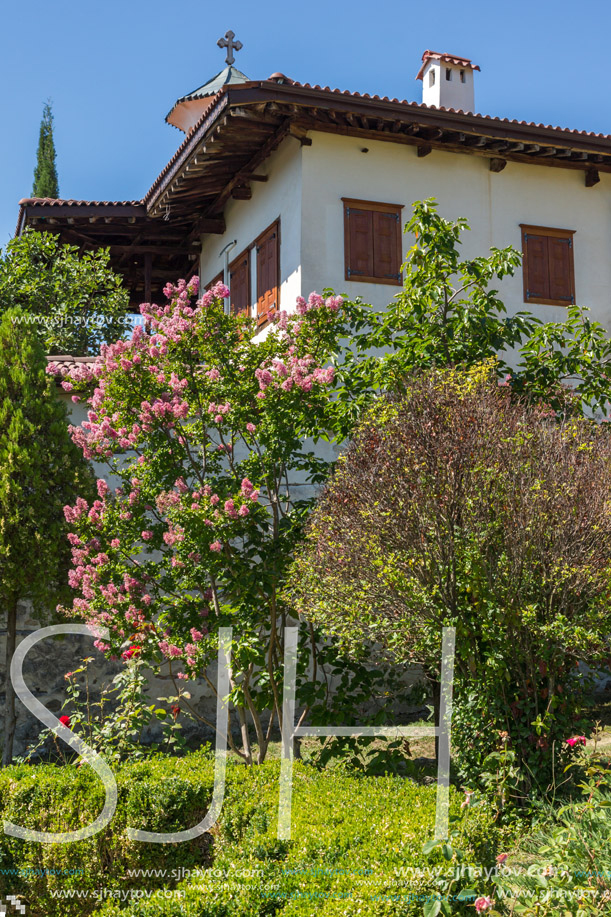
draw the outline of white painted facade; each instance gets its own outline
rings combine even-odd
[[[289,310],[302,290],[301,271],[302,232],[302,191],[303,187],[301,145],[297,139],[290,137],[266,161],[258,170],[259,174],[268,175],[268,181],[253,183],[251,200],[246,201],[230,199],[225,208],[226,231],[224,235],[206,235],[202,237],[202,250],[200,264],[200,277],[204,286],[225,269],[223,250],[229,243],[237,242],[228,255],[230,262],[254,242],[256,238],[278,219],[280,220],[280,276],[281,282],[280,299],[281,307]],[[253,300],[256,303],[256,258],[251,258],[251,288]]]
[[[229,241],[238,240],[231,257],[238,254],[275,220],[280,218],[280,307],[292,311],[296,296],[329,287],[351,298],[359,296],[376,307],[385,307],[401,287],[345,279],[343,197],[403,205],[402,222],[408,221],[413,201],[435,197],[442,215],[448,218],[466,217],[472,229],[462,236],[465,257],[485,255],[491,247],[521,247],[521,223],[551,228],[574,230],[575,301],[590,308],[593,317],[611,330],[611,174],[600,172],[600,182],[593,188],[585,187],[582,171],[509,161],[501,173],[490,172],[488,157],[435,150],[419,159],[415,146],[311,131],[312,146],[302,146],[290,136],[260,169],[269,176],[268,182],[253,184],[251,201],[231,201],[225,210],[226,234],[203,236],[200,275],[205,285],[224,267],[220,252]],[[510,313],[527,309],[544,320],[561,321],[567,312],[563,307],[524,303],[522,269],[499,283],[500,295]],[[253,306],[257,298],[254,276],[252,284]],[[404,251],[413,243],[404,236]]]

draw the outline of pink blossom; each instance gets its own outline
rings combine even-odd
[[[149,530],[145,530],[140,533],[142,534],[141,535],[142,539],[146,541],[150,541],[153,537],[153,532]]]
[[[201,631],[197,630],[196,628],[192,628],[190,632],[192,638],[195,643],[199,642],[203,639],[203,635]]]
[[[246,476],[241,483],[241,491],[244,496],[249,496],[253,492],[254,488],[252,484]]]
[[[220,372],[215,368],[211,368],[206,374],[210,381],[217,381],[221,379]]]
[[[493,904],[492,899],[488,896],[481,896],[476,899],[474,903],[475,909],[478,914],[482,913],[492,908]]]
[[[249,421],[246,425],[246,429],[249,433],[253,434],[256,430],[256,427],[254,423],[250,422]]]
[[[325,302],[326,307],[333,311],[338,311],[341,307],[343,303],[343,297],[339,296],[332,296],[327,298]]]
[[[210,550],[217,553],[221,551],[222,550],[222,546],[220,542],[218,541],[214,541],[210,546]]]
[[[220,499],[217,494],[213,494],[210,498],[210,502],[213,506],[218,504]]]
[[[245,505],[241,505],[238,511],[238,515],[242,517],[244,517],[248,516],[250,511],[249,508]]]
[[[232,499],[228,499],[224,505],[224,509],[227,514],[232,518],[236,518],[237,515],[234,502]]]
[[[586,736],[574,736],[574,737],[567,739],[566,742],[570,747],[574,747],[576,745],[581,744],[586,745]]]

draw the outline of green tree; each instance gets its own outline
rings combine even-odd
[[[0,254],[0,314],[14,307],[21,307],[20,321],[36,330],[47,354],[87,355],[97,353],[102,343],[119,339],[132,324],[128,314],[129,295],[122,285],[122,279],[110,269],[108,252],[103,249],[80,256],[76,247],[62,244],[54,234],[27,231],[20,237],[12,239]]]
[[[36,166],[34,172],[34,180],[32,196],[38,198],[48,198],[55,199],[59,198],[59,188],[56,161],[56,153],[53,134],[53,115],[50,101],[47,101],[43,108],[43,114],[40,127]]]
[[[421,663],[437,691],[443,625],[457,628],[454,749],[464,777],[479,774],[486,757],[509,747],[522,767],[522,789],[546,789],[557,765],[571,753],[565,741],[579,729],[582,678],[576,664],[597,665],[609,656],[611,557],[611,441],[607,427],[581,417],[559,418],[554,410],[511,397],[510,386],[499,386],[487,365],[467,371],[434,369],[405,378],[403,394],[379,401],[360,427],[311,518],[307,539],[288,578],[293,605],[355,656],[367,639],[382,644],[395,661]]]
[[[536,401],[542,398],[565,411],[568,385],[573,390],[573,410],[606,414],[611,393],[608,367],[611,362],[611,342],[604,327],[590,318],[587,307],[576,305],[568,306],[564,322],[543,322],[527,310],[509,314],[495,285],[517,271],[522,255],[511,247],[490,249],[489,254],[466,259],[461,252],[461,238],[469,229],[466,219],[448,220],[439,215],[434,199],[416,202],[404,231],[414,237],[403,267],[404,287],[383,313],[370,315],[369,323],[359,327],[348,345],[348,355],[341,373],[347,389],[339,396],[344,406],[343,433],[350,436],[351,428],[378,391],[402,391],[403,381],[413,370],[447,366],[470,367],[495,357],[498,377],[508,377],[513,391]]]
[[[356,323],[363,321],[365,309],[315,294],[297,303],[297,314],[282,313],[262,341],[254,319],[224,313],[223,299],[229,292],[221,283],[195,302],[197,280],[167,285],[168,305],[142,307],[150,330],[137,326],[131,339],[106,347],[93,374],[84,364],[68,385],[95,381],[88,419],[74,434],[86,457],[106,462],[122,482],[113,494],[103,480],[98,482],[98,498],[91,507],[81,501],[68,511],[75,537],[72,581],[79,592],[73,610],[91,623],[106,622],[112,645],[99,647],[132,663],[136,659],[166,665],[175,685],[175,703],[191,709],[184,687],[190,678],[203,677],[216,658],[219,627],[234,626],[230,712],[240,726],[241,747],[234,747],[247,763],[254,761],[249,729],[256,731],[259,762],[265,757],[272,725],[282,722],[282,675],[287,608],[279,595],[307,513],[331,463],[314,451],[311,444],[335,424],[334,364]],[[329,690],[322,664],[331,654],[317,645],[313,629],[300,641],[299,698],[310,709],[325,705]],[[339,693],[354,705],[378,691],[380,673],[345,667]],[[310,677],[309,648],[316,658]],[[193,714],[214,729],[193,707]]]
[[[16,644],[17,606],[19,601],[30,600],[37,615],[43,615],[66,597],[67,572],[71,555],[63,509],[80,495],[89,495],[93,479],[89,466],[70,438],[65,407],[56,397],[55,384],[46,372],[46,361],[43,349],[30,328],[19,323],[20,311],[16,309],[5,312],[0,323],[0,605],[7,619],[3,766],[11,763],[16,720],[14,691],[9,676],[9,668]]]

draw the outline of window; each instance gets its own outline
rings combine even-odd
[[[460,82],[465,84],[466,80],[465,70],[460,70]]]
[[[279,306],[279,237],[280,227],[279,222],[275,222],[255,241],[256,255],[257,314],[257,323],[262,324],[270,319]]]
[[[525,302],[553,305],[567,305],[575,302],[575,292],[573,246],[574,231],[533,226],[521,224],[522,234],[524,297]]]
[[[429,70],[429,86],[431,87],[435,85],[435,78],[436,74],[434,69]]]
[[[344,212],[345,280],[400,285],[402,256],[401,243],[401,215],[402,205],[388,204],[356,200],[343,198]]]
[[[249,315],[251,302],[250,289],[250,251],[248,248],[229,265],[229,286],[231,297],[231,310],[233,313]]]
[[[446,81],[451,81],[452,79],[452,72],[451,68],[446,68],[445,74],[446,78]]]

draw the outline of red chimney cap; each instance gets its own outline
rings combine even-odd
[[[446,53],[447,52],[435,52],[427,49],[422,56],[422,65],[417,75],[416,79],[422,79],[426,65],[429,60],[438,60],[450,63],[463,68],[480,71],[480,67],[473,64],[471,60]]]

